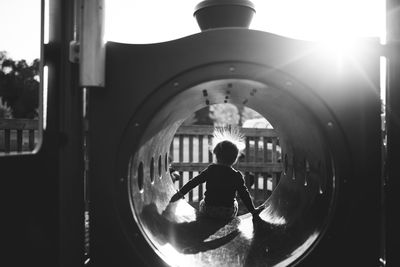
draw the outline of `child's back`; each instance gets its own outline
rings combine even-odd
[[[232,207],[236,196],[237,191],[248,209],[251,210],[252,203],[249,197],[247,199],[248,191],[244,184],[244,180],[240,172],[235,170],[229,166],[217,164],[211,164],[208,168],[201,173],[200,176],[204,175],[206,184],[205,201],[207,205],[214,206]]]
[[[217,164],[211,164],[197,176],[192,179],[187,183],[172,197],[171,201],[175,201],[182,197],[188,192],[198,185],[202,183],[206,182],[206,187],[205,198],[200,203],[200,213],[207,216],[221,218],[231,218],[237,215],[238,208],[238,204],[235,198],[237,193],[238,193],[246,207],[253,215],[259,213],[262,209],[255,209],[243,177],[241,173],[232,168],[232,166],[237,160],[239,151],[235,144],[229,141],[222,141],[215,147],[213,151],[217,159]]]

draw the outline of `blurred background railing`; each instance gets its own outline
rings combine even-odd
[[[0,119],[0,153],[23,152],[33,151],[38,142],[38,120],[28,119]]]
[[[282,171],[281,154],[281,148],[279,142],[279,137],[274,129],[238,128],[241,134],[244,135],[246,147],[243,151],[239,160],[234,167],[244,174],[246,184],[256,206],[265,201],[277,185]],[[196,176],[199,172],[207,167],[214,159],[211,151],[214,128],[213,126],[193,125],[188,126],[181,126],[177,131],[170,147],[170,171],[180,175],[172,176],[176,189],[181,188],[186,182]],[[205,183],[189,192],[187,199],[191,205],[197,208],[205,190]],[[246,212],[242,208],[239,213]],[[243,208],[243,204],[238,206]]]

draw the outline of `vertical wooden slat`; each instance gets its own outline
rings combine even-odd
[[[211,150],[209,148],[208,151],[208,162],[211,163],[213,162],[213,154]],[[211,145],[212,143],[212,137],[210,134],[208,137],[208,144]]]
[[[34,150],[35,146],[35,131],[34,129],[30,129],[29,132],[28,138],[28,142],[29,150],[32,150],[30,151]]]
[[[199,162],[203,162],[203,137],[204,136],[200,135],[198,137],[199,142],[198,143]]]
[[[259,151],[259,144],[258,146],[259,138],[257,137],[252,138],[254,139],[254,162],[258,162],[259,160],[258,161]]]
[[[263,177],[263,193],[266,194],[268,190],[268,182],[267,184],[268,178],[268,173],[263,173],[261,174]]]
[[[184,136],[182,135],[183,134],[179,135],[179,142],[178,146],[179,156],[179,162],[183,162],[183,153],[184,143],[183,145],[184,140]],[[182,171],[179,172],[180,176],[179,183],[179,188],[183,188],[182,187],[184,183],[183,181],[184,175],[183,177],[184,172]]]
[[[179,137],[179,162],[183,162],[183,151],[184,147],[183,140],[184,142],[184,137],[185,136],[181,135]]]
[[[193,155],[194,151],[193,146],[193,137],[191,134],[189,137],[189,162],[193,162]]]
[[[169,157],[172,163],[174,160],[174,139],[176,138],[173,138],[170,145],[169,152]]]
[[[192,190],[190,191],[189,192],[189,202],[193,202],[193,190]],[[191,170],[189,173],[189,179],[190,181],[193,177],[193,173]],[[195,188],[194,190],[196,190]]]
[[[4,143],[5,151],[6,153],[10,152],[11,141],[10,134],[11,130],[9,129],[5,129],[4,134]]]
[[[263,137],[263,141],[264,155],[264,162],[268,162],[268,137]]]
[[[250,150],[252,155],[252,162],[257,162],[257,158],[256,157],[257,153],[255,147],[256,139],[255,137],[251,137],[250,140],[254,145],[253,144],[253,148],[254,149]]]
[[[277,175],[279,175],[275,172],[273,172],[272,175],[272,191],[276,188],[277,182]]]
[[[23,130],[21,129],[19,129],[15,132],[17,132],[17,152],[21,152],[22,151],[23,139]]]
[[[180,178],[179,179],[179,188],[182,188],[183,184],[183,171],[179,171]]]
[[[277,140],[275,136],[272,140],[272,162],[275,163],[277,162],[277,149],[276,151],[277,144]]]

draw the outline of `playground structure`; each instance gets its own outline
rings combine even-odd
[[[222,28],[210,30],[170,42],[147,45],[133,45],[109,42],[106,48],[106,78],[108,90],[90,91],[88,112],[91,174],[98,181],[91,183],[91,219],[92,235],[91,252],[96,264],[110,264],[120,258],[122,266],[131,256],[120,254],[123,250],[104,246],[112,237],[114,246],[127,247],[144,255],[148,265],[158,265],[157,259],[172,265],[181,265],[185,262],[191,262],[195,265],[215,264],[244,265],[248,262],[291,265],[307,261],[322,262],[333,251],[352,255],[359,264],[379,257],[380,217],[370,218],[370,212],[380,214],[380,145],[379,56],[374,48],[377,44],[375,40],[365,41],[365,48],[355,58],[357,64],[347,60],[339,71],[330,58],[321,56],[313,43],[293,40],[262,32],[239,28]],[[282,153],[283,171],[278,185],[264,204],[269,208],[259,215],[267,225],[245,245],[239,236],[217,249],[203,249],[196,253],[186,253],[178,234],[184,221],[190,225],[196,223],[195,210],[185,202],[180,202],[176,208],[169,200],[175,190],[168,171],[168,161],[171,142],[182,122],[194,112],[206,106],[225,102],[245,105],[261,114],[276,127]],[[358,244],[366,230],[375,241],[362,249],[362,257],[343,245]],[[267,238],[275,222],[286,229],[273,239],[283,243],[270,244]],[[242,215],[236,229],[253,229],[250,216]],[[340,221],[349,216],[358,226],[350,230]],[[266,243],[275,254],[253,254],[252,249],[266,251]],[[349,215],[344,215],[352,201],[358,208]],[[101,109],[109,102],[120,104],[112,110]],[[195,241],[201,237],[186,235],[186,242]],[[364,184],[364,177],[378,177]],[[157,73],[151,73],[156,65]],[[207,228],[198,225],[196,229]]]
[[[346,61],[339,72],[330,59],[319,54],[314,43],[289,39],[263,32],[249,30],[244,27],[215,28],[171,42],[147,45],[132,45],[109,42],[106,47],[105,88],[98,88],[102,83],[78,85],[79,73],[77,63],[71,63],[65,47],[72,38],[74,7],[69,1],[55,1],[50,4],[51,18],[50,43],[43,46],[43,62],[49,69],[48,117],[42,146],[36,155],[2,158],[0,162],[11,183],[11,188],[18,188],[21,198],[15,202],[10,213],[30,236],[18,232],[10,241],[10,246],[22,243],[18,249],[28,254],[31,262],[41,262],[43,266],[54,266],[54,261],[66,266],[83,262],[83,196],[90,205],[90,264],[94,266],[183,265],[189,262],[198,265],[259,266],[289,265],[304,266],[384,266],[386,261],[394,267],[398,257],[394,252],[393,239],[384,233],[395,230],[392,218],[383,219],[384,210],[394,212],[392,201],[398,198],[382,179],[382,155],[379,86],[379,58],[383,50],[376,40],[363,40],[366,50],[359,50],[353,61]],[[183,200],[171,205],[169,201],[175,189],[168,172],[170,145],[180,125],[188,115],[205,106],[224,102],[244,104],[259,112],[275,126],[282,151],[282,173],[279,183],[265,203],[268,208],[260,215],[261,221],[255,222],[246,214],[226,225],[210,225],[196,220],[196,211]],[[394,179],[399,172],[393,160],[398,150],[398,125],[389,116],[388,129],[387,182],[396,189]],[[391,115],[399,113],[399,105],[394,88],[388,99]],[[392,59],[390,71],[398,70],[398,55],[388,49],[387,56]],[[185,230],[203,229],[198,236],[184,236]],[[216,241],[198,246],[198,242],[213,234]],[[398,76],[391,75],[391,86],[399,85]],[[103,109],[110,103],[115,103],[114,109]],[[29,180],[30,174],[43,179]],[[394,30],[388,41],[399,33]],[[19,165],[30,167],[14,169]],[[21,179],[25,187],[18,186]]]

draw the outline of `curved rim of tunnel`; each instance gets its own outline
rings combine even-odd
[[[326,201],[325,213],[313,229],[318,232],[316,237],[301,254],[292,259],[292,263],[300,260],[316,246],[326,230],[331,219],[338,187],[336,166],[337,156],[333,153],[329,144],[325,143],[327,136],[341,136],[340,127],[330,128],[331,132],[327,133],[323,123],[314,118],[303,101],[308,98],[316,102],[321,112],[328,115],[329,121],[328,126],[335,124],[335,120],[330,111],[320,99],[312,92],[305,90],[303,95],[296,95],[293,88],[306,88],[305,86],[285,74],[267,67],[245,63],[236,63],[232,64],[220,63],[187,72],[169,81],[148,97],[129,123],[121,143],[117,171],[117,177],[126,177],[126,179],[118,179],[117,187],[119,203],[125,203],[117,206],[123,216],[122,225],[136,233],[140,233],[153,250],[165,261],[167,256],[159,252],[157,242],[150,237],[142,222],[138,211],[142,205],[138,202],[153,201],[144,199],[149,192],[145,188],[149,183],[152,188],[156,188],[158,183],[165,183],[164,176],[169,178],[168,173],[168,162],[169,144],[180,123],[175,119],[174,123],[167,126],[159,124],[170,122],[171,118],[167,111],[171,111],[175,108],[180,107],[192,113],[202,106],[217,103],[223,103],[215,92],[221,84],[228,86],[233,83],[251,84],[247,90],[235,91],[239,97],[248,92],[248,95],[255,94],[254,85],[266,86],[263,90],[274,90],[275,94],[279,91],[285,96],[300,104],[307,114],[312,115],[308,120],[314,122],[317,135],[322,141],[320,150],[328,150],[322,153],[324,158],[313,167],[325,172],[328,180],[325,185],[324,193],[330,193]],[[187,107],[181,100],[194,94],[205,97],[203,88],[208,85],[213,86],[215,99],[202,99],[198,105],[191,103]],[[160,132],[164,127],[170,128],[166,131],[162,131],[163,136],[169,136],[164,141],[169,138],[168,145],[160,145],[157,151],[149,151],[149,144],[144,148],[144,144]],[[280,133],[289,131],[284,127],[280,127],[280,119],[276,120],[268,114],[250,106],[266,118],[275,126]],[[299,164],[294,157],[290,159],[291,152],[282,153],[284,159],[282,164],[286,174],[288,170],[288,165],[294,166]],[[134,189],[138,183],[134,180],[138,173],[136,169],[142,171],[143,175],[139,190]],[[251,101],[264,102],[258,98],[251,100],[245,98],[240,100],[240,103],[251,105]],[[281,148],[289,151],[300,144],[290,144]],[[140,151],[145,152],[149,160],[139,158]],[[254,68],[263,74],[253,78]],[[286,141],[292,139],[284,134],[282,136]],[[293,167],[292,181],[297,174]],[[147,107],[162,107],[158,109],[150,108],[151,113]],[[179,111],[179,116],[187,117]],[[152,173],[148,178],[146,172]],[[250,71],[245,71],[250,67]],[[272,113],[277,111],[272,109]]]

